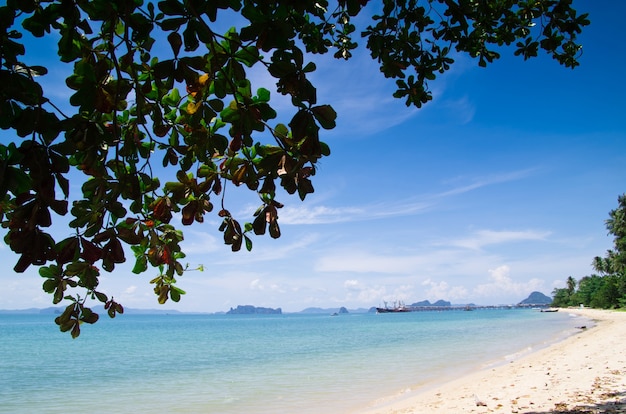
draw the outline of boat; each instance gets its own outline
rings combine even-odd
[[[548,309],[541,309],[540,312],[558,312],[558,309],[550,308],[546,308]]]
[[[392,313],[411,312],[411,308],[406,306],[403,302],[399,301],[398,303],[394,302],[393,306],[391,307],[387,306],[387,302],[385,302],[385,306],[383,307],[376,307],[376,312],[379,313]]]

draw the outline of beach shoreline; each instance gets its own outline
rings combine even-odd
[[[581,327],[580,332],[550,345],[501,364],[472,372],[444,383],[422,387],[390,402],[375,404],[359,414],[484,413],[517,413],[532,414],[555,413],[626,413],[626,349],[624,342],[626,338],[626,312],[576,308],[560,310],[594,320],[594,327]]]

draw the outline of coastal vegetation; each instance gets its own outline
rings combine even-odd
[[[525,61],[543,51],[567,68],[576,68],[582,49],[576,38],[589,23],[587,15],[577,13],[568,0],[503,1],[385,0],[370,8],[367,0],[282,0],[273,2],[248,0],[89,0],[7,0],[0,10],[0,128],[14,134],[0,144],[0,216],[6,244],[17,256],[16,273],[36,265],[54,304],[70,302],[56,323],[77,338],[82,323],[95,323],[99,316],[89,308],[89,301],[103,303],[110,318],[123,311],[123,306],[98,288],[101,272],[112,272],[132,254],[133,272],[140,274],[152,269],[157,275],[150,280],[159,303],[178,301],[184,293],[175,279],[190,270],[180,245],[184,233],[172,223],[173,214],[181,214],[183,227],[203,222],[208,214],[217,214],[224,242],[233,251],[252,248],[253,236],[281,237],[278,215],[287,194],[297,194],[301,200],[314,191],[313,181],[320,159],[331,154],[320,133],[335,127],[336,113],[330,104],[318,102],[317,91],[309,77],[316,69],[311,55],[331,54],[338,60],[350,60],[360,38],[385,77],[396,83],[393,97],[404,100],[407,106],[420,107],[432,99],[429,83],[451,68],[457,55],[469,55],[481,68],[497,60],[507,45]],[[258,195],[258,209],[243,221],[230,213],[237,208],[224,196],[237,188]],[[271,90],[252,85],[252,69],[275,81],[275,93],[289,97],[292,107],[279,115],[270,100]],[[60,98],[58,82],[50,84],[47,74],[67,69],[67,102]],[[55,47],[59,61],[39,65],[36,54]]]
[[[609,213],[609,217],[605,223],[609,234],[613,236],[613,249],[608,250],[603,258],[598,256],[593,259],[593,269],[599,273],[586,276],[577,281],[572,276],[568,277],[565,288],[555,289],[553,293],[553,306],[562,307],[583,305],[588,307],[608,309],[626,307],[626,194],[622,194],[618,199],[618,207]]]

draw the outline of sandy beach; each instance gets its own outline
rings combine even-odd
[[[532,414],[555,413],[626,413],[626,312],[620,312],[585,309],[563,309],[559,311],[579,314],[595,321],[594,327],[581,328],[580,332],[548,347],[495,367],[487,368],[433,387],[411,390],[405,398],[367,410],[363,414],[498,413],[519,413]]]

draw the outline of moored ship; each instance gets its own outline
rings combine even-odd
[[[394,302],[393,306],[389,307],[385,301],[385,306],[383,307],[376,307],[376,312],[379,313],[390,313],[407,312],[411,312],[411,308],[407,307],[403,302]]]

